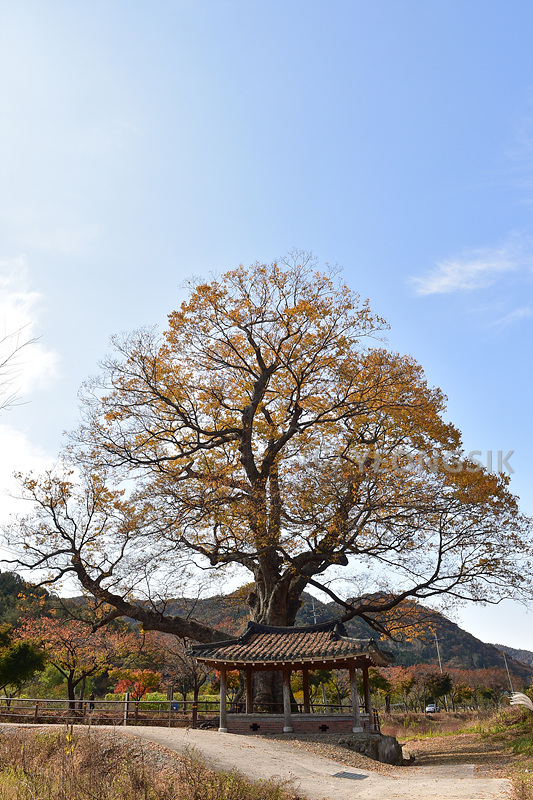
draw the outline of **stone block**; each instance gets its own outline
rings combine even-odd
[[[360,733],[355,733],[339,738],[338,744],[375,760],[385,763],[397,765],[402,765],[403,761],[402,748],[396,739],[391,736],[387,736],[377,732],[364,732]]]

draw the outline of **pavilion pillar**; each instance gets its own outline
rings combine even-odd
[[[221,666],[220,675],[220,707],[219,732],[227,732],[227,719],[226,710],[227,688],[226,666]]]
[[[308,669],[304,667],[302,670],[303,694],[303,711],[308,714],[311,713],[310,704],[309,674]]]
[[[359,698],[357,689],[355,664],[351,663],[349,667],[350,688],[353,720],[352,732],[356,733],[364,731],[361,724]]]
[[[284,723],[283,732],[286,733],[293,732],[291,713],[290,675],[290,668],[283,668],[283,697],[284,719]]]
[[[246,695],[245,714],[253,714],[253,704],[252,681],[252,673],[251,669],[246,669]]]
[[[370,729],[373,730],[373,719],[371,699],[369,676],[369,668],[367,664],[362,667],[363,678],[364,694],[364,699],[365,711],[369,716]]]

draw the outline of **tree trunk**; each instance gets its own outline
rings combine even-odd
[[[270,713],[283,713],[283,677],[281,671],[257,671],[253,677],[253,700],[254,708],[261,712]]]
[[[256,575],[256,585],[247,598],[252,620],[266,625],[281,627],[294,627],[296,616],[301,604],[301,594],[305,586],[302,580],[289,580],[270,575],[266,582],[261,575]],[[283,679],[281,671],[255,672],[253,680],[253,691],[254,703],[262,712],[283,713]]]
[[[69,711],[74,712],[74,714],[76,710],[75,687],[76,683],[74,681],[74,677],[72,673],[67,676],[67,691],[69,703]]]
[[[84,696],[86,681],[86,676],[84,676],[81,682],[81,686],[78,697],[79,703],[78,707],[79,711],[83,711],[83,704]]]
[[[271,576],[266,581],[261,574],[256,574],[255,588],[249,593],[247,600],[250,610],[251,619],[260,623],[273,626],[286,627],[294,626],[297,613],[301,605],[301,595],[305,588],[306,582],[302,579],[292,580]]]

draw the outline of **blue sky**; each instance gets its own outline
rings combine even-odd
[[[182,301],[184,280],[256,261],[271,261],[295,248],[314,252],[320,261],[343,266],[345,280],[390,321],[390,347],[413,355],[449,397],[449,417],[462,429],[467,450],[514,452],[508,461],[514,470],[511,486],[532,514],[531,335],[533,320],[533,4],[520,0],[373,0],[208,0],[4,0],[0,14],[1,107],[0,158],[0,330],[10,332],[21,324],[41,341],[25,353],[18,382],[25,404],[0,416],[0,484],[9,489],[12,469],[46,465],[60,449],[63,431],[77,422],[77,388],[97,367],[112,334],[150,324],[165,325],[166,315]],[[480,638],[533,649],[531,618],[513,603],[497,609],[459,609],[459,620]],[[6,496],[3,515],[15,506]]]

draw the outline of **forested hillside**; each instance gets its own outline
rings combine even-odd
[[[529,665],[533,667],[533,652],[527,650],[510,647],[506,645],[494,644],[494,647],[501,651],[505,652],[509,656],[513,659]]]

